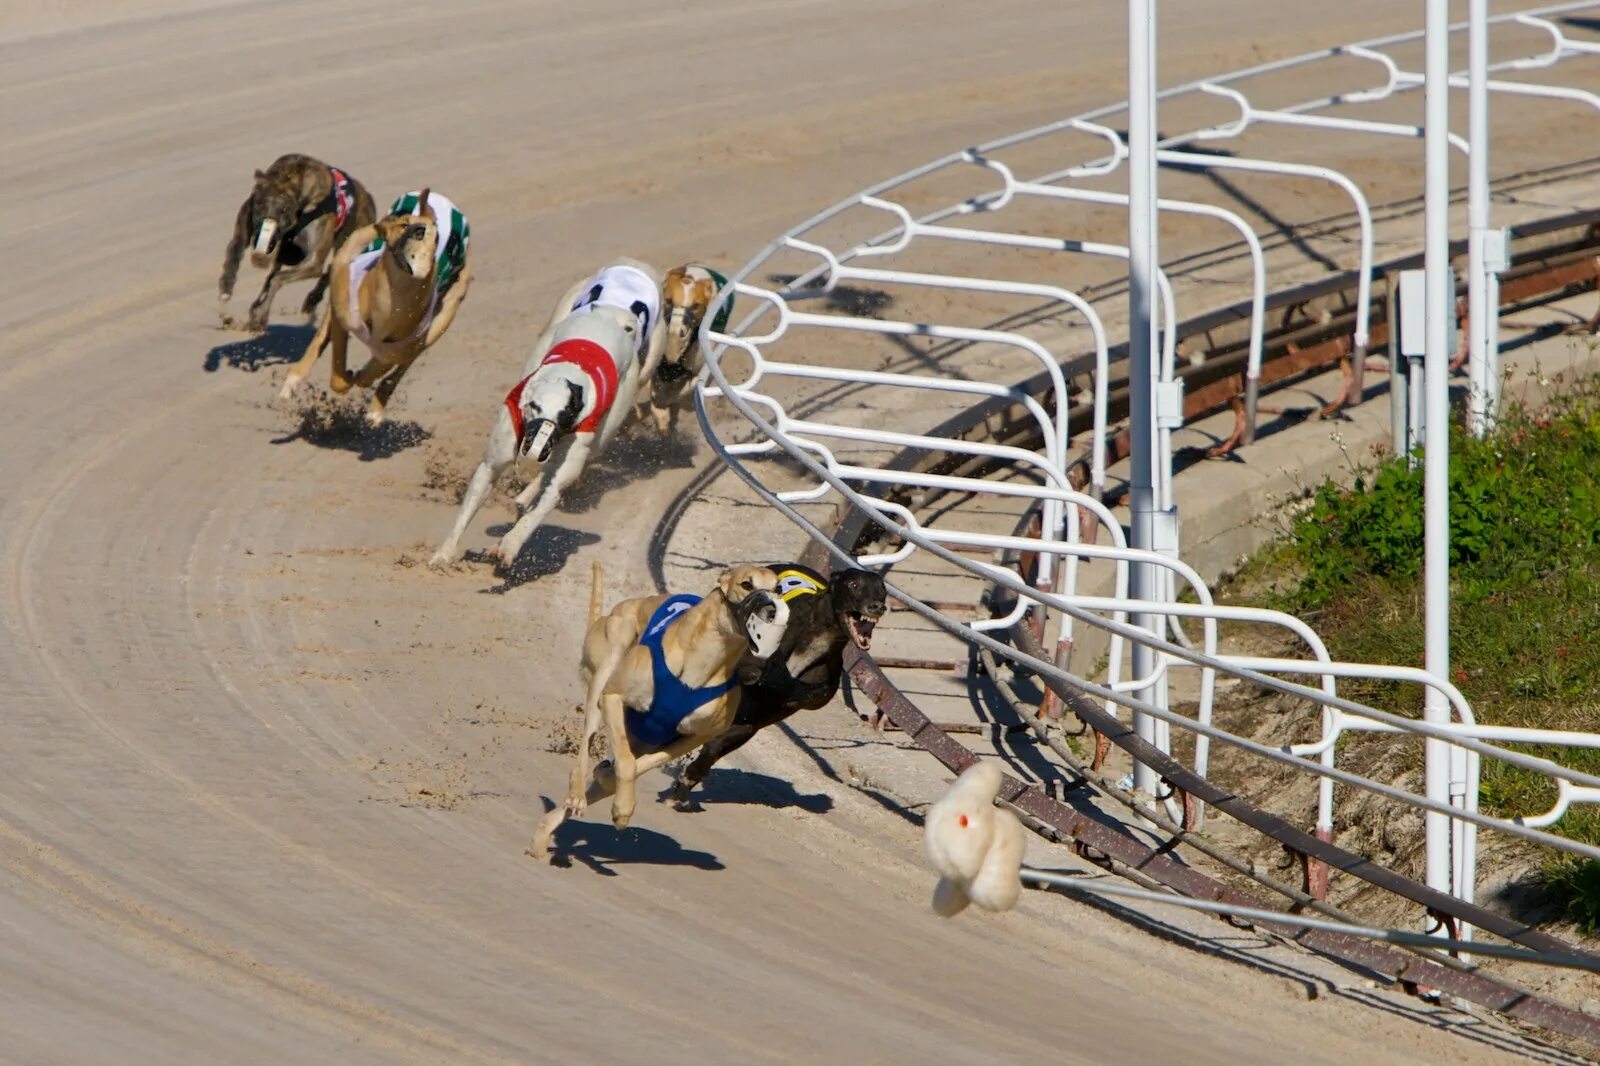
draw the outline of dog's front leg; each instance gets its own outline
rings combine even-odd
[[[538,493],[546,477],[540,476],[532,479],[515,497],[515,503],[519,516],[526,511]]]
[[[221,273],[218,286],[219,305],[225,304],[231,299],[245,245],[249,238],[249,225],[251,214],[251,199],[247,198],[241,205],[237,214],[233,234],[225,250]],[[233,325],[231,317],[220,311],[224,326]]]
[[[301,312],[309,320],[314,314],[317,307],[324,295],[330,281],[331,273],[324,269],[320,274],[315,284],[303,301]]]
[[[612,819],[614,827],[621,829],[627,827],[636,807],[636,781],[639,771],[626,726],[624,701],[619,694],[607,693],[601,697],[600,705],[611,737],[613,752],[612,764],[615,780],[612,809]]]
[[[275,261],[266,278],[260,293],[250,307],[247,328],[254,332],[261,332],[265,330],[273,301],[280,287],[288,280],[281,264]]]
[[[517,445],[509,414],[502,405],[487,441],[483,460],[476,469],[463,495],[456,519],[449,535],[429,562],[430,567],[440,567],[457,561],[461,554],[459,543],[468,525],[483,503],[501,473],[514,461]]]
[[[461,273],[441,301],[440,307],[434,317],[422,346],[423,350],[431,347],[449,328],[465,296],[473,278],[470,266],[463,266]]]
[[[299,385],[305,381],[322,350],[329,343],[330,335],[335,329],[342,335],[344,330],[333,320],[337,317],[330,308],[308,345],[302,357],[291,369],[279,394],[280,399],[289,399]]]
[[[578,433],[575,437],[560,465],[545,481],[539,498],[532,510],[523,515],[505,535],[495,551],[500,566],[510,566],[516,559],[531,534],[559,502],[561,495],[577,478],[587,463],[593,444],[594,433]]]
[[[414,361],[414,357],[412,360],[401,362],[380,379],[374,391],[366,418],[369,425],[376,427],[381,425],[386,419],[386,405],[404,376]]]
[[[330,388],[337,394],[344,394],[349,390],[354,382],[350,378],[347,365],[349,333],[337,324],[330,335],[332,349],[331,356]],[[374,357],[368,363],[359,376],[364,377],[378,365]],[[371,386],[370,380],[363,387]],[[330,313],[330,318],[337,317]],[[377,377],[375,372],[372,377]]]

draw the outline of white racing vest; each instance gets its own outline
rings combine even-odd
[[[636,339],[636,356],[643,358],[647,350],[650,331],[660,314],[660,289],[648,274],[632,266],[618,264],[603,269],[590,281],[588,286],[579,296],[570,310],[574,312],[599,306],[614,307],[635,315],[639,323]]]

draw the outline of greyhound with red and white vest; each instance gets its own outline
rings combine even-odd
[[[660,318],[661,274],[647,264],[623,257],[570,289],[562,298],[524,367],[524,375],[502,401],[481,462],[473,474],[449,537],[430,560],[430,566],[444,566],[461,559],[460,539],[502,472],[524,456],[546,466],[559,446],[567,449],[552,472],[529,485],[515,500],[522,515],[490,555],[500,568],[511,565],[534,530],[554,508],[596,452],[604,449],[631,414],[641,368],[659,361],[663,335]]]

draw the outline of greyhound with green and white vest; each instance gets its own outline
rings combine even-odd
[[[280,396],[287,399],[307,377],[324,347],[331,345],[334,353],[329,386],[341,395],[353,385],[374,390],[367,421],[376,426],[386,418],[386,404],[411,365],[447,331],[465,297],[472,277],[467,261],[470,232],[465,217],[447,197],[427,189],[399,197],[385,217],[352,233],[335,255],[330,272],[331,306],[319,329],[285,381]],[[352,336],[367,346],[372,358],[352,379],[346,368],[347,345]]]
[[[548,469],[545,477],[530,483],[515,501],[522,515],[490,555],[499,567],[510,567],[533,531],[557,505],[563,492],[575,482],[593,455],[604,449],[632,412],[642,369],[659,361],[663,334],[660,311],[661,275],[651,265],[623,257],[566,291],[524,365],[522,376],[500,403],[482,460],[473,474],[448,537],[430,560],[430,566],[445,566],[462,558],[460,539],[503,471],[526,456]],[[564,454],[549,472],[555,451],[564,448]]]
[[[727,279],[715,270],[701,263],[691,263],[673,269],[666,277],[662,292],[665,341],[662,356],[654,365],[645,368],[639,404],[641,421],[646,405],[658,431],[665,437],[675,429],[679,412],[691,404],[694,384],[703,366],[699,340],[700,327],[710,307],[727,284]],[[723,331],[733,309],[732,294],[718,306],[711,324],[712,330]]]

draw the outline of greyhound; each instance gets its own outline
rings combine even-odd
[[[312,316],[328,284],[327,263],[330,255],[357,229],[374,223],[376,216],[373,198],[362,184],[342,170],[305,155],[287,154],[274,161],[266,171],[255,170],[253,189],[238,210],[231,239],[226,248],[218,286],[220,315],[225,328],[237,324],[227,311],[245,248],[249,246],[252,265],[268,271],[262,290],[250,307],[247,329],[257,332],[264,330],[277,291],[288,282],[317,277],[317,282],[302,304],[302,314]]]
[[[329,386],[341,395],[352,386],[375,387],[367,418],[374,427],[386,419],[386,404],[411,365],[448,330],[473,279],[466,258],[469,230],[464,217],[446,197],[427,189],[402,196],[383,219],[352,234],[336,254],[332,268],[332,305],[301,359],[292,367],[279,396],[288,399],[308,376],[321,351],[331,343],[333,359]],[[352,380],[346,368],[347,346],[352,335],[367,345],[372,357]]]
[[[708,597],[657,595],[624,600],[607,613],[603,611],[603,576],[598,562],[593,567],[588,626],[579,673],[586,686],[585,727],[564,803],[547,812],[538,824],[529,855],[546,858],[552,833],[565,819],[612,794],[612,822],[619,829],[627,826],[636,807],[636,779],[724,731],[734,718],[740,694],[733,672],[746,652],[762,659],[776,652],[789,618],[789,608],[775,593],[779,579],[772,570],[749,563],[724,570]],[[590,740],[604,723],[614,752],[612,762],[590,769]]]
[[[552,473],[529,484],[515,500],[522,515],[491,554],[498,567],[511,566],[530,535],[558,503],[563,492],[575,482],[593,455],[606,448],[631,412],[641,366],[659,357],[662,332],[659,313],[660,274],[644,262],[622,258],[566,291],[525,363],[523,376],[502,401],[480,462],[465,492],[450,534],[429,562],[435,568],[461,559],[460,539],[501,473],[521,458],[529,456],[546,466],[560,443],[566,443],[566,453]]]
[[[721,758],[744,745],[757,731],[783,721],[801,709],[812,710],[828,705],[837,692],[843,673],[843,649],[847,642],[864,651],[869,648],[875,626],[886,611],[887,588],[881,574],[851,567],[835,573],[830,580],[797,562],[771,565],[779,576],[779,597],[791,607],[789,619],[779,651],[763,661],[748,655],[739,665],[738,676],[744,690],[734,722],[727,731],[708,742],[681,774],[672,795],[680,810],[688,805],[690,794]]]
[[[679,411],[689,405],[693,384],[704,364],[699,345],[699,332],[706,313],[727,282],[723,275],[703,264],[691,263],[669,271],[662,288],[665,341],[661,358],[647,368],[642,380],[647,387],[641,390],[639,411],[642,421],[646,405],[658,431],[665,437],[675,429]],[[712,329],[724,330],[734,303],[731,296],[718,309],[712,321]]]

